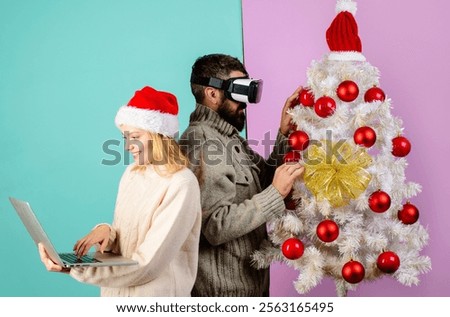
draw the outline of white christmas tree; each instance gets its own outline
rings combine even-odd
[[[282,261],[300,272],[294,285],[299,294],[305,294],[318,284],[326,275],[335,280],[337,295],[346,296],[348,290],[355,290],[358,283],[375,280],[388,274],[406,286],[419,284],[418,275],[431,269],[431,259],[419,254],[428,241],[428,233],[419,220],[419,210],[410,199],[420,193],[421,185],[406,181],[405,172],[407,165],[406,157],[412,148],[410,142],[403,134],[402,121],[391,114],[391,101],[380,87],[378,69],[370,65],[364,57],[355,19],[356,3],[350,0],[338,0],[336,7],[337,14],[325,35],[331,51],[319,61],[313,61],[307,72],[307,84],[299,97],[300,104],[290,109],[294,125],[288,140],[292,151],[285,156],[285,161],[299,160],[306,166],[303,180],[296,183],[287,204],[287,211],[283,217],[269,224],[269,243],[254,254],[254,265],[267,268],[273,261]]]

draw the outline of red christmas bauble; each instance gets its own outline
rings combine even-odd
[[[402,223],[407,224],[413,224],[418,220],[419,216],[419,211],[415,205],[409,203],[405,203],[407,204],[404,204],[402,209],[398,211],[398,218]]]
[[[291,133],[288,138],[288,142],[290,147],[295,151],[301,151],[307,148],[309,144],[309,138],[308,134],[303,131],[298,130]]]
[[[367,90],[364,96],[364,98],[365,102],[382,101],[386,100],[385,99],[385,94],[383,90],[378,87],[375,86]]]
[[[359,89],[356,83],[352,81],[348,80],[346,80],[339,84],[339,85],[336,91],[337,95],[341,100],[346,102],[350,102],[354,100],[358,97],[359,91]]]
[[[358,283],[362,281],[365,275],[365,269],[363,265],[360,262],[351,260],[344,265],[341,272],[344,279],[349,283],[354,284]]]
[[[282,252],[285,257],[291,260],[295,260],[299,258],[303,255],[304,250],[304,246],[302,242],[299,239],[295,238],[288,238],[282,245]]]
[[[408,139],[404,137],[400,136],[395,138],[392,141],[392,154],[397,157],[403,157],[409,154],[409,153],[411,149],[411,145]]]
[[[398,256],[395,252],[389,251],[388,251],[381,253],[378,257],[377,262],[377,266],[382,272],[387,273],[394,273],[399,268],[400,264],[400,260]]]
[[[391,202],[390,196],[385,192],[380,190],[371,194],[368,201],[369,201],[369,206],[371,210],[378,213],[382,213],[386,211],[390,208]]]
[[[356,144],[361,145],[368,148],[372,146],[376,141],[376,134],[375,132],[372,128],[365,126],[357,129],[354,134],[354,141]]]
[[[317,115],[323,118],[325,118],[332,115],[334,112],[336,108],[336,104],[334,100],[330,97],[326,96],[322,96],[324,97],[321,97],[316,101],[314,105],[314,109]]]
[[[319,239],[324,242],[331,242],[335,240],[336,240],[339,235],[339,228],[337,224],[333,221],[327,219],[320,222],[316,229],[316,233]]]
[[[301,160],[301,156],[300,152],[296,151],[289,151],[284,155],[283,160],[284,163],[289,162],[297,162]]]
[[[313,94],[307,86],[306,88],[302,89],[299,94],[299,101],[303,106],[312,107],[314,106],[314,96]]]

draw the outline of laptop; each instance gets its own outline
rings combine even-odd
[[[29,233],[36,244],[41,243],[43,244],[50,258],[56,263],[65,268],[93,266],[95,267],[106,266],[136,265],[138,262],[114,253],[108,252],[91,252],[80,258],[77,257],[74,252],[64,253],[58,253],[54,247],[34,213],[29,203],[9,196],[9,199],[26,228]]]

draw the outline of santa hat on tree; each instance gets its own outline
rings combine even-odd
[[[336,7],[336,11],[337,15],[326,32],[326,39],[331,52],[328,57],[329,60],[346,61],[365,61],[366,59],[362,53],[362,44],[358,34],[358,27],[354,16],[356,13],[357,8],[355,2],[351,0],[338,0]]]
[[[178,112],[178,103],[176,97],[172,94],[167,92],[155,90],[153,87],[146,86],[140,90],[136,91],[134,95],[127,104],[119,108],[118,112],[115,118],[115,123],[118,127],[124,124],[145,130],[150,132],[157,133],[170,137],[173,137],[178,131],[178,120],[177,116]]]

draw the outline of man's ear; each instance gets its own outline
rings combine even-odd
[[[204,90],[204,94],[205,96],[204,101],[204,105],[209,107],[210,108],[216,112],[220,104],[222,97],[220,90],[216,88],[210,87],[205,87]]]

